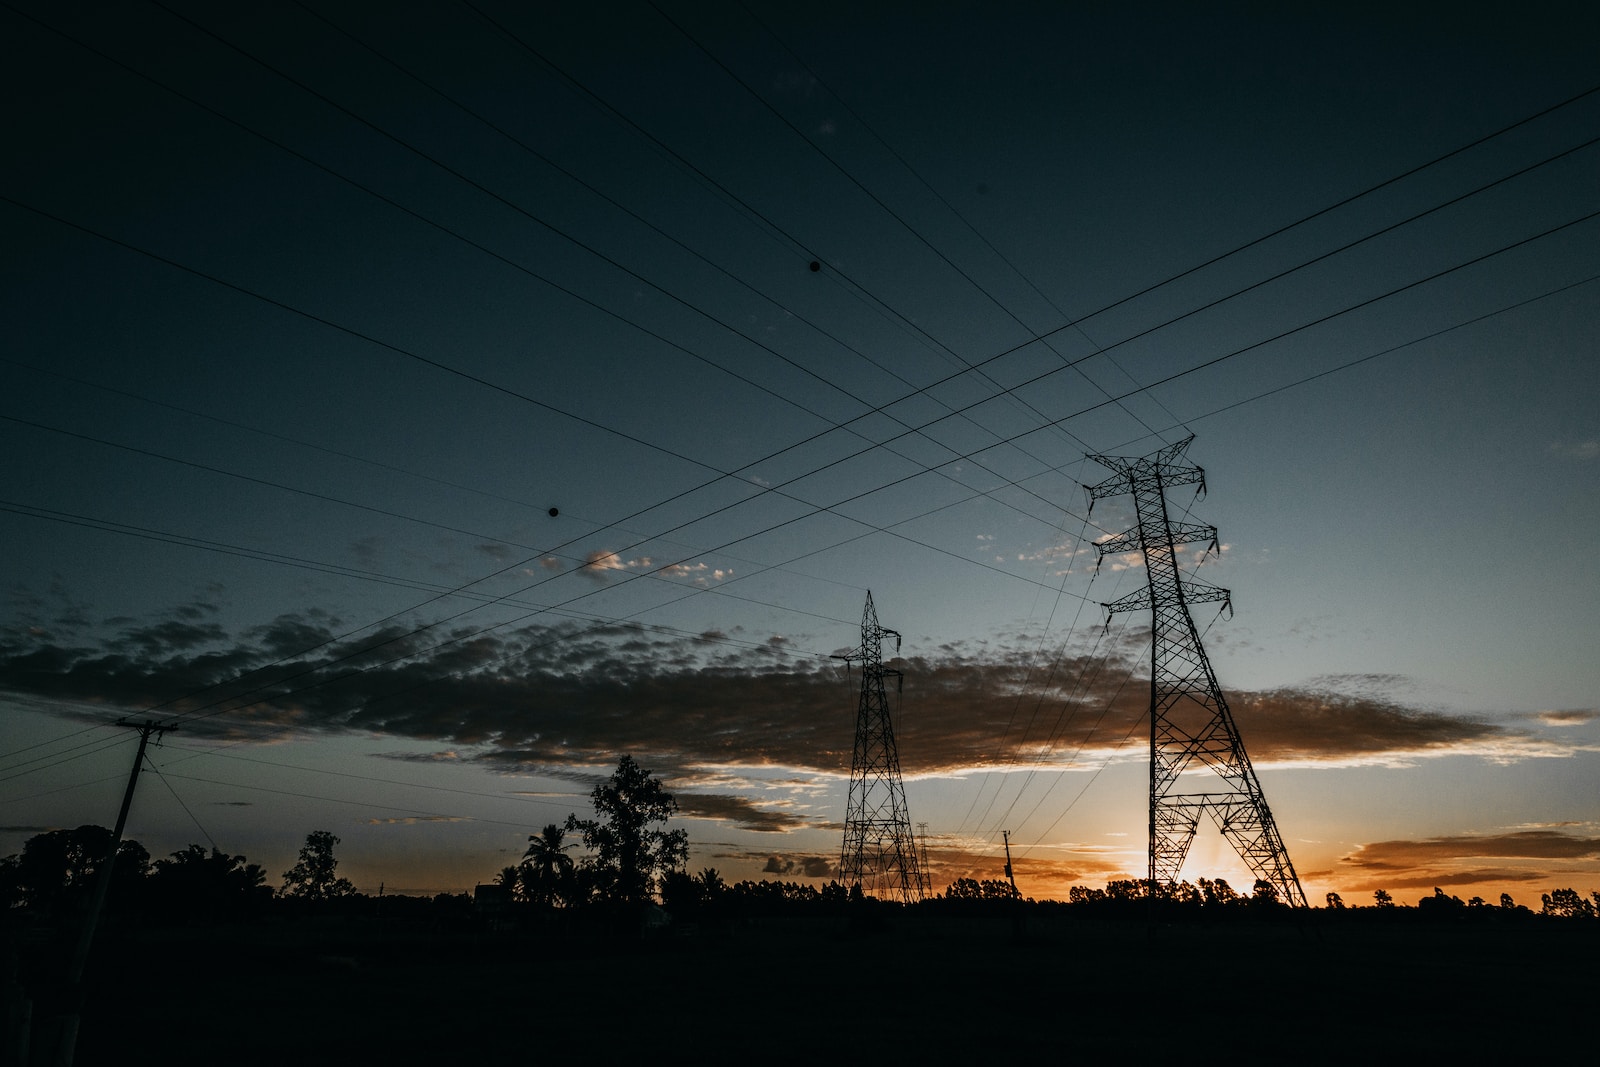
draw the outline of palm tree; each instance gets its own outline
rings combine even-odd
[[[714,903],[727,891],[726,883],[718,871],[714,868],[706,867],[695,879],[702,900],[707,903]]]
[[[530,835],[529,844],[519,869],[524,895],[535,904],[550,905],[564,896],[574,870],[574,860],[565,853],[576,845],[563,844],[565,830],[559,825],[551,822],[537,835]]]

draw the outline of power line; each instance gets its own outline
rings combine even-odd
[[[378,802],[341,798],[236,782],[230,782],[190,775],[176,774],[168,771],[172,778],[235,789],[364,808],[371,810],[399,813],[407,816],[513,827],[523,831],[532,827],[534,823],[505,820],[410,808]]]
[[[1426,283],[1482,261],[1510,250],[1524,245],[1567,228],[1589,220],[1596,215],[1600,215],[1599,211],[1550,229],[1542,233],[1521,240],[1505,246],[1493,252],[1487,253],[1465,262],[1438,272],[1434,274],[1391,290],[1387,292],[1350,306],[1340,311],[1329,314],[1289,330],[1280,333],[1271,338],[1217,357],[1197,366],[1168,377],[1161,382],[1153,383],[1154,386],[1211,366],[1276,340],[1327,321],[1331,319],[1369,305],[1377,301]],[[713,548],[708,552],[715,552],[728,545],[736,544],[751,537],[770,532],[806,517],[802,515],[782,522],[750,535],[738,538],[718,548]],[[600,590],[593,590],[571,598],[555,606],[562,607],[596,594]],[[848,503],[850,499],[855,499],[881,490],[885,486],[879,486],[874,488],[847,500],[838,502],[832,506],[836,507],[844,503]],[[524,616],[520,618],[475,632],[472,636],[500,626],[513,624],[529,617]],[[624,584],[640,576],[635,574],[630,574],[623,578],[619,584]],[[926,472],[918,472],[918,474],[907,476],[907,478],[918,476]],[[1066,418],[1076,417],[1074,415],[1070,415]],[[429,625],[438,625],[441,623],[434,623]],[[891,481],[890,485],[898,484]],[[451,616],[452,619],[460,616]],[[448,619],[440,621],[451,621]],[[537,585],[543,583],[533,583]],[[1031,430],[1026,432],[1035,432]]]
[[[1434,331],[1369,354],[1359,357],[1189,418],[1182,425],[1200,421],[1355,367],[1482,322],[1571,290],[1600,281],[1600,274],[1595,274]],[[1137,442],[1125,442],[1115,447],[1122,448]]]
[[[200,831],[215,852],[221,851],[214,839],[179,795],[169,779],[155,763],[146,756],[146,760],[151,769],[163,783],[180,807]]]
[[[1441,335],[1485,320],[1492,317],[1496,316],[1557,294],[1582,285],[1591,283],[1596,280],[1600,280],[1600,275],[1596,275],[1561,287],[1515,303],[1475,317],[1474,318],[1422,337],[1411,340],[1376,353],[1353,360],[1334,368],[1323,371],[1294,383],[1274,389],[1239,402],[1240,404],[1247,403],[1260,398],[1306,382],[1314,380],[1342,370],[1362,364],[1383,355],[1389,354],[1404,348]],[[1038,800],[1023,821],[1025,822],[1031,819],[1033,815],[1048,797],[1048,792]],[[1056,821],[1051,824],[1051,828],[1058,824],[1063,817],[1069,812],[1073,804],[1069,803],[1057,817]],[[1012,801],[1013,808],[1018,799],[1020,800],[1022,793],[1026,788],[1027,782],[1025,781],[1022,787],[1019,791],[1016,800]],[[1109,712],[1111,704],[1109,701],[1106,706],[1102,709],[1100,718],[1103,720],[1104,716]],[[1053,736],[1059,736],[1058,732],[1061,726],[1058,718],[1057,729],[1052,731]],[[1084,784],[1085,791],[1095,778],[1091,778],[1089,782]],[[1031,779],[1037,768],[1029,771],[1028,777]],[[1085,735],[1085,743],[1089,737],[1093,732],[1092,727],[1088,734]],[[442,787],[436,787],[420,786],[423,788],[444,788]],[[1133,727],[1130,727],[1130,731],[1138,726],[1136,722]],[[350,775],[348,776],[361,778],[367,776],[360,776]],[[1100,772],[1096,771],[1094,777],[1098,777]],[[1213,412],[1201,417],[1206,417],[1217,412]],[[1080,790],[1078,797],[1081,797],[1083,790]],[[261,762],[265,763],[270,761],[260,761],[258,760],[254,762]],[[1123,684],[1125,685],[1127,679],[1125,676]],[[1080,673],[1080,684],[1083,676]],[[1007,814],[1002,820],[1010,817]],[[410,784],[408,783],[393,783],[396,784]],[[61,790],[53,790],[49,792],[55,792]],[[326,772],[329,773],[342,773],[340,772]],[[244,757],[233,757],[236,758],[246,758]],[[1074,802],[1078,798],[1074,797]],[[981,796],[982,790],[979,791]],[[1048,828],[1045,833],[1049,832]],[[1008,811],[1013,809],[1008,808]],[[83,753],[86,755],[90,753]],[[0,779],[2,781],[7,779]]]
[[[213,282],[248,296],[252,296],[278,308],[314,321],[363,340],[367,340],[379,347],[418,359],[426,363],[448,369],[445,364],[439,364],[429,358],[342,325],[331,320],[222,279],[210,274],[174,261],[151,251],[99,232],[51,213],[0,194],[0,200],[103,240]],[[869,441],[867,445],[842,459],[836,460],[807,472],[791,477],[776,485],[756,485],[757,492],[752,496],[723,506],[681,523],[661,533],[643,538],[618,551],[627,552],[652,540],[661,538],[747,503],[757,497],[770,493],[776,493],[813,509],[812,513],[831,510],[851,501],[870,494],[864,493],[848,499],[819,507],[804,499],[782,492],[783,488],[854,459],[864,456],[888,444],[945,420],[941,417],[919,427],[909,428],[889,438],[887,442]],[[164,455],[133,446],[112,443],[87,435],[12,416],[0,415],[1,419],[82,439],[112,446],[217,473],[229,473],[211,465]],[[734,472],[722,471],[710,465],[691,459],[673,450],[655,446],[623,431],[611,431],[632,442],[650,447],[716,472],[717,476],[711,481],[684,491],[664,501],[652,504],[619,521],[626,521],[688,495],[723,478],[733,478],[746,484],[752,484]],[[283,489],[330,501],[347,503],[351,506],[396,518],[406,518],[406,516],[379,508],[340,500],[327,494],[321,494],[306,490],[301,490],[268,480],[245,475],[233,475],[240,478],[273,488]],[[1020,434],[1008,439],[1002,439],[975,452],[959,455],[945,461],[940,468],[958,460],[970,460],[993,447],[1011,443],[1028,434]],[[564,414],[563,409],[527,397],[523,394],[495,386],[491,386],[518,398],[524,398],[542,408]],[[420,519],[414,520],[452,532],[475,536],[488,536]],[[971,403],[950,412],[945,418],[962,414],[988,401],[985,399]],[[915,477],[925,473],[934,473],[941,477],[949,477],[936,468],[919,465]],[[712,551],[718,551],[747,538],[742,538],[715,549],[700,552],[677,562],[681,563]],[[571,417],[590,426],[604,429],[604,425],[573,414]],[[799,446],[790,445],[756,462],[769,460]],[[495,573],[504,573],[533,562],[534,557]],[[487,384],[487,380],[462,372],[450,371],[454,373],[460,373],[472,380]],[[870,525],[852,516],[841,516],[852,522]],[[516,544],[499,538],[490,538],[508,544]],[[1007,485],[1018,485],[1014,480]],[[543,554],[552,550],[539,550]],[[815,436],[806,440],[815,440]],[[532,547],[517,545],[525,548]]]
[[[1372,357],[1367,357],[1370,358]],[[1243,403],[1243,402],[1242,401],[1242,403]]]
[[[1475,258],[1466,262],[1436,273],[1380,295],[1341,310],[1285,332],[1251,346],[1234,351],[1187,370],[1163,380],[1163,383],[1215,364],[1232,357],[1288,335],[1338,316],[1396,294],[1446,275],[1455,271],[1482,261],[1490,257],[1550,235],[1561,230],[1588,220],[1600,212],[1596,212],[1560,226],[1555,227],[1540,234],[1513,243],[1495,251]],[[594,594],[592,591],[573,598],[558,606],[565,606],[576,600],[580,600]],[[757,532],[758,534],[768,532],[779,527],[771,527],[766,530]],[[778,525],[778,526],[789,525],[787,523],[798,520],[792,519]],[[728,544],[735,544],[747,538],[740,538]],[[637,575],[629,575],[624,581],[628,581]],[[881,486],[871,492],[881,491]],[[719,549],[712,549],[713,553]],[[1163,384],[1160,382],[1152,384]],[[1066,416],[1069,418],[1074,416]]]
[[[988,289],[947,255],[916,227],[869,188],[855,175],[799,128],[677,21],[667,14],[652,0],[645,0],[653,10],[772,115],[874,204],[1012,321],[1030,335],[1037,333]],[[964,363],[990,385],[1039,418],[1049,421],[1045,414],[1016,394],[1015,390],[1002,387],[986,373],[962,359]],[[1066,358],[1050,344],[1045,335],[1038,338],[1064,363]],[[1107,392],[1080,370],[1078,375],[1093,388]],[[1127,413],[1143,424],[1131,411]]]
[[[748,17],[763,29],[814,80],[845,108],[846,112],[865,130],[925,189],[1030,289],[1064,319],[1073,319],[1023,271],[939,191],[884,137],[842,96],[808,64],[755,12],[742,1],[740,5]],[[1093,347],[1100,347],[1077,322],[1072,322],[1078,333]],[[1133,377],[1109,354],[1106,358],[1131,382]],[[1123,410],[1147,429],[1152,429],[1136,414],[1124,406]],[[1081,373],[1082,378],[1095,388],[1105,392],[1099,383]],[[821,152],[821,147],[808,136],[807,140]],[[1163,406],[1162,410],[1176,421],[1176,416]],[[1064,357],[1050,346],[1059,359]]]
[[[44,754],[6,767],[4,775],[0,777],[2,783],[45,770],[52,770],[71,762],[120,746],[127,739],[120,737],[87,740],[60,752]],[[100,724],[97,729],[111,724]]]
[[[175,96],[196,107],[201,109],[223,121],[245,132],[262,140],[266,143],[321,171],[338,180],[355,188],[363,193],[376,199],[402,212],[410,217],[444,233],[453,238],[460,241],[481,252],[523,273],[556,289],[571,297],[592,307],[597,310],[642,332],[653,339],[683,352],[687,355],[733,375],[741,380],[773,395],[787,403],[792,403],[792,398],[779,394],[773,392],[747,378],[736,373],[721,365],[711,361],[701,354],[689,349],[670,340],[663,335],[644,326],[635,320],[626,317],[582,296],[574,291],[556,282],[548,276],[532,270],[496,252],[489,248],[462,235],[458,232],[407,207],[364,184],[357,181],[311,158],[278,140],[264,134],[252,127],[238,121],[215,108],[187,94],[181,92],[143,72],[137,70],[131,67],[119,60],[89,45],[77,38],[45,23],[32,16],[25,13],[17,12],[18,14],[22,14],[39,25],[55,33],[89,51],[104,60],[114,65]],[[897,404],[918,395],[925,395],[944,406],[944,402],[935,397],[932,397],[927,388],[921,388],[911,387],[912,391],[887,403],[878,405],[870,410],[842,423],[835,420],[831,420],[815,412],[805,409],[809,413],[827,423],[827,429],[811,436],[804,440],[763,458],[744,465],[741,469],[747,469],[755,463],[768,461],[783,453],[803,444],[809,443],[836,429],[841,429],[860,437],[861,435],[851,428],[856,423],[873,414],[885,413]],[[465,178],[443,164],[429,156],[415,149],[377,127],[373,124],[342,107],[301,83],[282,74],[282,72],[251,55],[251,58],[257,62],[266,69],[274,73],[307,92],[322,100],[330,106],[339,110],[355,120],[362,123],[405,147],[445,170],[453,176],[461,179],[481,189],[482,187],[475,184],[471,179]],[[598,195],[604,196],[587,183],[583,182],[574,175],[562,168],[558,167],[555,163],[533,149],[520,140],[513,138],[498,127],[488,122],[469,110],[468,113],[478,117],[493,129],[505,136],[509,138],[520,147],[533,154],[542,161],[566,174],[568,177],[594,192]],[[708,259],[694,252],[685,245],[671,237],[627,209],[610,198],[606,197],[607,202],[612,204],[622,210],[627,212],[632,216],[650,226],[665,237],[682,247],[726,275],[733,278],[746,288],[750,288],[747,284]],[[852,346],[844,345],[848,350],[864,359],[865,359],[889,373],[893,374],[893,372],[881,367],[881,365],[871,360]],[[963,419],[975,427],[986,433],[993,435],[993,431],[972,420],[962,413]],[[739,480],[736,472],[723,472],[714,467],[710,467],[704,464],[699,464],[717,472],[722,477],[729,477]],[[197,26],[196,28],[211,35],[220,42],[226,44],[230,47],[239,50],[237,46],[225,41],[221,37],[202,28]],[[1015,486],[1032,495],[1038,496],[1020,485],[1014,480],[1004,480],[1006,486]],[[553,231],[570,240],[574,240],[574,243],[588,251],[593,251],[588,246],[576,241],[569,236],[559,231]],[[845,343],[817,327],[808,320],[801,319],[816,328],[826,336],[841,344]],[[392,63],[394,62],[375,50],[363,44],[367,48],[387,61]],[[191,273],[200,273],[200,276],[213,280],[218,280],[211,275],[201,272],[197,272],[191,271]],[[692,489],[687,490],[679,496],[687,495],[704,486],[698,486]],[[741,333],[740,335],[761,347],[760,342],[754,340]],[[449,100],[465,110],[463,105],[455,102],[453,98],[447,96],[444,98]],[[725,328],[732,330],[733,328],[724,323],[719,320],[712,320],[716,321]],[[406,73],[414,79],[416,75],[411,75],[397,64],[393,64],[399,69]],[[989,470],[984,465],[975,460],[973,462],[982,469]],[[106,236],[95,231],[85,231],[101,237]],[[326,22],[327,20],[315,12],[310,13]],[[715,478],[710,482],[704,483],[704,485],[709,485],[720,479]],[[352,40],[357,40],[357,44],[362,42],[347,33],[346,36],[350,36]],[[1050,502],[1039,496],[1040,501],[1048,504]],[[905,381],[896,374],[892,375],[903,382]],[[936,446],[943,447],[936,441],[932,441]],[[1004,506],[1012,507],[1011,505],[1001,501]],[[528,216],[536,221],[541,221],[530,215]],[[146,250],[136,248],[135,251],[144,251]],[[794,314],[785,308],[786,313]],[[675,458],[688,458],[680,455]],[[757,294],[763,296],[763,299],[769,299],[762,294]],[[640,441],[635,443],[644,443],[648,445],[648,443]],[[158,256],[153,256],[153,258],[162,259]],[[491,191],[488,195],[495,196]],[[905,382],[906,385],[910,386],[910,382]],[[523,214],[529,214],[525,210]],[[427,85],[426,81],[421,83]],[[946,477],[951,477],[948,475],[942,475]],[[961,484],[957,479],[957,484]],[[833,385],[830,381],[829,386]],[[520,394],[513,394],[518,395],[520,399]],[[162,260],[164,262],[171,262]]]
[[[971,459],[973,458],[973,454],[969,454],[969,456],[963,458]],[[918,428],[919,430],[921,429],[926,427],[920,427]],[[1124,394],[1124,396],[1128,395],[1129,394]],[[1015,441],[1011,442],[1014,443],[1014,442]],[[1058,421],[1060,421],[1059,419]],[[1013,484],[1015,484],[1014,482]]]
[[[820,384],[856,402],[853,395],[772,347],[666,288],[460,171],[337,102],[212,30],[169,8],[158,0],[150,0],[153,4],[355,121],[469,186],[687,309],[808,376]],[[855,419],[842,423],[827,417],[796,400],[792,395],[776,391],[699,353],[652,333],[657,338],[690,356],[807,413],[837,429],[842,429],[870,443],[871,439],[850,428]],[[634,320],[616,315],[631,326],[640,327]],[[584,298],[578,297],[596,308],[615,314]],[[576,296],[571,290],[561,287],[563,292]]]
[[[386,778],[327,768],[310,767],[220,751],[216,749],[202,749],[192,745],[180,745],[175,747],[188,749],[194,755],[178,762],[187,762],[188,758],[214,757],[318,775],[324,775],[374,783],[485,799],[523,803],[546,803],[545,798],[509,793],[495,793]],[[574,798],[586,797],[588,793],[574,793],[564,795]]]

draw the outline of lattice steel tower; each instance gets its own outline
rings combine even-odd
[[[1306,899],[1189,612],[1189,604],[1229,601],[1229,591],[1179,576],[1177,546],[1194,543],[1217,544],[1217,528],[1170,519],[1164,490],[1191,484],[1204,493],[1204,470],[1180,459],[1194,436],[1140,458],[1093,455],[1087,457],[1118,472],[1088,489],[1090,501],[1132,493],[1136,505],[1137,527],[1098,544],[1099,556],[1137,551],[1144,556],[1148,587],[1103,606],[1111,613],[1149,608],[1152,614],[1149,819],[1149,879],[1153,885],[1174,886],[1203,814],[1211,818],[1257,878],[1266,880],[1292,906],[1306,906]]]
[[[901,672],[882,667],[881,646],[884,636],[894,636],[898,653],[900,634],[879,625],[870,591],[863,612],[860,646],[838,658],[861,663],[862,673],[844,836],[839,867],[839,880],[846,888],[860,885],[864,893],[882,898],[896,897],[907,903],[922,899],[925,892],[910,822],[884,683],[885,674],[901,678]]]

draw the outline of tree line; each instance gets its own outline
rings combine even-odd
[[[244,856],[194,844],[157,860],[137,840],[122,840],[117,849],[106,906],[114,914],[140,913],[159,918],[232,919],[259,913],[273,899],[323,900],[356,894],[353,884],[337,875],[334,848],[340,840],[329,831],[314,831],[307,837],[296,864],[283,874],[282,888],[276,891],[267,884],[267,871]],[[19,909],[54,918],[74,917],[86,907],[111,843],[112,831],[95,824],[40,833],[26,841],[22,853],[0,859],[0,909]]]
[[[758,880],[729,883],[713,867],[689,874],[687,831],[666,827],[679,808],[660,781],[625,754],[613,774],[591,791],[592,818],[571,815],[531,836],[520,864],[503,868],[480,899],[503,910],[520,908],[547,914],[557,910],[661,904],[671,914],[692,919],[762,910],[844,905],[863,899],[859,887]],[[194,845],[154,861],[138,841],[123,840],[117,850],[109,896],[110,911],[174,919],[224,920],[252,916],[277,900],[315,906],[360,897],[351,881],[337,874],[336,835],[322,829],[308,834],[297,859],[276,890],[267,884],[267,871],[244,856]],[[0,859],[0,908],[64,918],[82,912],[111,843],[111,830],[88,825],[38,834],[27,841],[21,854]],[[1166,886],[1140,879],[1113,879],[1102,888],[1073,885],[1064,904],[1087,914],[1149,913],[1152,907],[1169,914],[1267,913],[1286,909],[1275,886],[1262,879],[1243,894],[1220,878]],[[1010,881],[961,877],[923,903],[937,908],[1062,903],[1024,899]],[[1475,895],[1466,901],[1437,889],[1417,902],[1415,913],[1435,918],[1480,918],[1535,914],[1503,892],[1495,905]],[[1600,893],[1563,888],[1541,895],[1539,916],[1579,919],[1600,917]],[[1326,893],[1324,910],[1332,912],[1408,911],[1380,888],[1369,905],[1347,905],[1339,893]]]

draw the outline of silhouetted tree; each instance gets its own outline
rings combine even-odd
[[[11,891],[21,903],[32,909],[53,910],[71,906],[88,899],[97,873],[112,839],[112,830],[91,824],[36,835],[27,841],[20,856],[13,857],[10,875],[13,885]],[[149,870],[149,853],[139,842],[126,838],[118,846],[110,891],[111,907],[119,907],[138,900],[144,879]]]
[[[1168,899],[1175,903],[1189,907],[1203,905],[1204,897],[1200,889],[1186,880],[1183,880],[1170,888],[1167,894]]]
[[[714,903],[727,892],[727,885],[718,871],[714,868],[706,867],[695,878],[702,900],[707,903]]]
[[[856,898],[855,886],[847,890],[835,880],[821,888],[807,883],[766,880],[743,880],[725,887],[720,896],[744,903],[759,905],[768,910],[777,910],[790,905],[809,905],[821,902],[842,903]],[[695,880],[704,893],[706,871]],[[715,880],[721,881],[719,874]]]
[[[1143,900],[1147,895],[1147,884],[1144,880],[1128,879],[1115,879],[1107,882],[1105,891],[1109,899],[1118,900]]]
[[[1257,878],[1254,882],[1249,902],[1252,906],[1260,908],[1270,908],[1282,905],[1281,895],[1277,887],[1265,879]]]
[[[733,895],[733,891],[714,868],[703,868],[699,875],[691,875],[685,870],[670,871],[661,876],[659,884],[663,904],[677,916],[692,920],[721,917],[724,910],[721,906]]]
[[[958,878],[946,890],[944,898],[950,900],[1002,900],[1017,899],[1020,895],[1009,882],[1001,879],[988,879]]]
[[[341,839],[327,831],[313,831],[307,835],[296,865],[284,873],[283,893],[287,897],[316,901],[345,897],[354,894],[355,889],[352,883],[336,874],[337,860],[334,855],[334,849]]]
[[[1326,895],[1326,904],[1329,909],[1338,910],[1343,910],[1345,906],[1341,896],[1336,892],[1329,891]]]
[[[23,900],[18,868],[20,863],[19,857],[15,855],[0,858],[0,911],[22,906]]]
[[[1541,915],[1572,918],[1594,918],[1596,907],[1575,890],[1568,888],[1563,888],[1541,896],[1542,906]]]
[[[1393,898],[1386,890],[1380,889],[1374,892],[1374,903],[1376,907],[1385,908],[1394,906]]]
[[[1445,918],[1458,916],[1467,907],[1460,898],[1445,894],[1442,889],[1435,887],[1432,896],[1423,898],[1418,901],[1419,911],[1433,918]]]
[[[552,823],[546,825],[540,834],[529,836],[529,844],[518,870],[520,887],[523,898],[536,904],[548,906],[567,901],[571,892],[574,861],[566,852],[577,846],[564,843],[564,830],[560,825]]]
[[[659,890],[663,905],[675,916],[682,918],[688,918],[696,916],[700,908],[700,895],[699,888],[692,876],[683,870],[673,870],[662,875],[659,880]]]
[[[584,845],[592,851],[579,868],[592,879],[593,889],[602,901],[638,903],[650,901],[660,875],[681,868],[688,858],[687,831],[656,828],[678,811],[676,801],[649,772],[639,767],[630,756],[624,754],[612,776],[593,790],[590,797],[598,818],[581,820],[569,814],[565,830],[581,832]]]
[[[244,855],[233,856],[213,847],[209,854],[200,845],[192,844],[184,850],[173,853],[170,858],[155,861],[146,883],[147,891],[160,909],[170,914],[192,916],[213,916],[219,914],[237,914],[262,904],[272,896],[266,884],[266,872],[257,864],[248,863]]]

